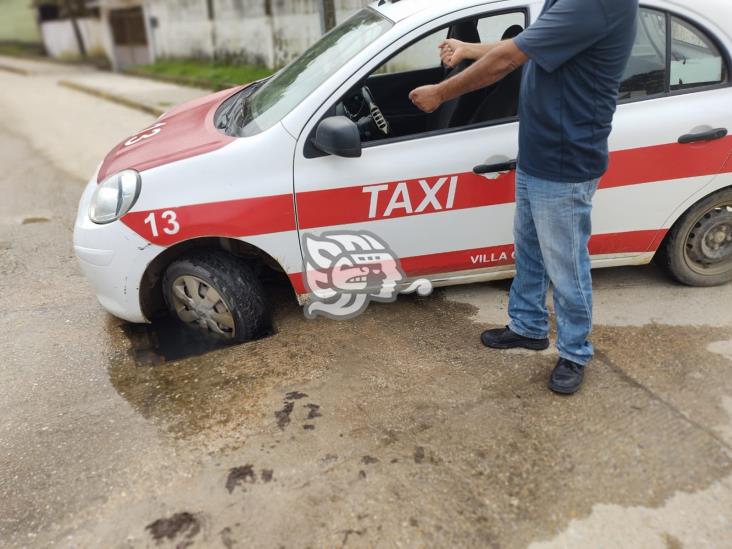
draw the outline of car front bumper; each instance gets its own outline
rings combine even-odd
[[[92,222],[88,215],[90,201],[97,184],[95,176],[84,190],[80,202],[74,229],[73,245],[83,273],[91,283],[103,308],[113,315],[129,322],[140,323],[149,321],[143,313],[140,301],[140,286],[147,266],[164,249],[148,242],[119,221],[104,225],[99,225]]]

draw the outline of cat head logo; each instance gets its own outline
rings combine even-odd
[[[322,233],[318,236],[307,234],[303,235],[303,246],[306,289],[311,293],[311,300],[305,307],[306,317],[311,318],[321,315],[334,319],[349,319],[361,314],[367,307],[370,301],[389,302],[396,300],[398,294],[417,291],[421,296],[430,295],[433,285],[427,280],[421,278],[402,290],[398,289],[406,279],[397,256],[383,241],[369,232],[342,232]]]

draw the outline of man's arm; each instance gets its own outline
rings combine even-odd
[[[439,46],[441,59],[444,64],[450,67],[454,67],[464,60],[477,60],[486,54],[498,45],[498,43],[469,43],[460,41],[456,39],[445,39]]]
[[[435,111],[443,103],[470,92],[492,85],[523,65],[528,60],[528,56],[516,46],[513,40],[506,40],[497,44],[471,66],[457,75],[438,84],[420,87],[410,92],[410,98],[415,105],[423,111],[430,113]]]

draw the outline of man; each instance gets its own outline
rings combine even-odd
[[[608,143],[619,87],[635,39],[638,0],[547,0],[539,19],[518,37],[495,44],[466,44],[450,39],[441,45],[443,61],[452,67],[464,59],[477,59],[471,67],[440,84],[416,88],[409,97],[424,112],[434,112],[443,102],[494,83],[525,64],[519,103],[519,155],[516,176],[516,210],[514,226],[517,275],[512,285],[509,304],[510,323],[506,328],[486,331],[481,339],[486,346],[497,349],[524,348],[537,351],[547,349],[549,325],[546,298],[549,282],[553,283],[560,358],[549,379],[549,388],[560,394],[574,394],[581,386],[585,367],[593,357],[593,348],[588,339],[592,328],[592,285],[588,244],[591,233],[591,204],[600,179],[608,168]]]

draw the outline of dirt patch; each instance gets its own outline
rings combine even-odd
[[[275,411],[274,415],[278,426],[282,431],[290,424],[291,420],[291,415],[295,405],[291,402],[285,402],[283,408],[279,410]]]
[[[256,476],[252,465],[248,464],[248,465],[232,468],[227,476],[226,485],[227,490],[231,495],[238,485],[239,486],[245,484],[254,484],[256,481]]]
[[[307,418],[308,420],[319,418],[323,416],[320,412],[320,407],[318,404],[314,404],[310,403],[312,404],[306,404],[305,407],[309,410]]]
[[[193,543],[193,538],[198,535],[202,528],[202,524],[199,517],[189,512],[180,512],[168,518],[164,518],[158,519],[146,526],[146,528],[155,542],[160,543],[165,540],[173,541],[182,538],[181,542],[176,545],[177,548],[183,548],[187,547]]]

